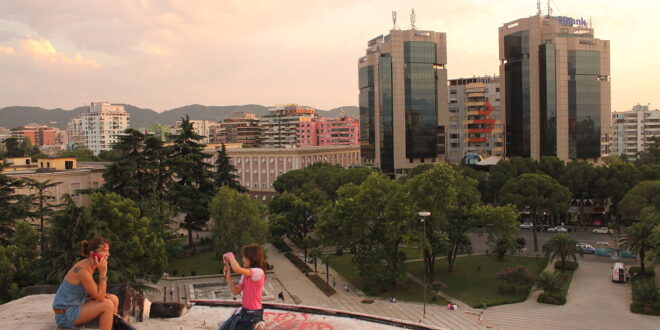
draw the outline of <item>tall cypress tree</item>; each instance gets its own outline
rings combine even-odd
[[[214,181],[216,188],[223,186],[227,186],[230,188],[240,192],[247,192],[247,189],[241,185],[238,181],[238,176],[239,175],[235,174],[236,170],[235,166],[230,163],[230,158],[227,154],[224,142],[219,150],[218,149],[217,156],[215,162],[215,168]]]
[[[205,224],[209,221],[208,204],[212,197],[214,192],[212,165],[205,161],[212,156],[203,153],[205,145],[198,142],[204,137],[196,134],[188,116],[182,119],[180,127],[181,133],[173,136],[173,158],[171,168],[176,180],[169,189],[170,199],[176,206],[178,211],[186,213],[184,225],[188,232],[189,246],[194,247],[192,230]]]
[[[24,186],[25,182],[19,179],[14,179],[6,175],[0,174],[0,243],[7,245],[15,230],[15,224],[17,220],[27,217],[30,213],[30,209],[32,198],[33,197],[14,193],[14,191]]]

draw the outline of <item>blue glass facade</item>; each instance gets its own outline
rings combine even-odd
[[[392,60],[390,54],[382,54],[379,59],[380,109],[380,146],[381,168],[383,172],[388,173],[394,172],[394,156],[393,121],[392,64]]]
[[[360,123],[360,136],[361,154],[363,158],[375,159],[375,119],[374,84],[374,67],[371,65],[359,68],[359,86],[360,90],[359,95]]]
[[[568,50],[569,98],[568,102],[569,112],[569,158],[600,158],[601,114],[601,104],[600,100],[601,94],[599,77],[600,69],[600,51]]]
[[[506,155],[509,157],[517,156],[524,157],[531,157],[530,138],[530,88],[529,35],[528,31],[520,31],[504,36],[504,50],[506,62],[504,67],[506,135]]]
[[[408,41],[404,43],[404,74],[405,96],[406,158],[435,158],[437,154],[436,146],[437,142],[437,104],[438,100],[437,93],[437,76],[435,68],[436,58],[436,46],[435,42]]]
[[[539,46],[539,59],[540,99],[540,151],[542,156],[557,156],[557,118],[556,85],[556,70],[555,45],[551,43],[547,43]]]

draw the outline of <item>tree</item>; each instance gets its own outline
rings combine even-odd
[[[3,142],[5,147],[5,151],[6,157],[22,157],[25,155],[20,145],[21,141],[14,137],[6,138]]]
[[[637,160],[634,162],[638,165],[653,164],[660,164],[660,136],[654,136],[649,139],[649,145],[642,151],[637,154]]]
[[[354,251],[353,259],[361,276],[368,278],[371,285],[365,289],[373,292],[382,290],[387,287],[394,284],[403,277],[403,257],[399,250],[399,246],[405,238],[406,228],[414,216],[409,199],[401,184],[379,173],[373,172],[361,185],[350,183],[340,187],[337,193],[338,197],[335,202],[326,206],[317,227],[317,231],[323,242],[333,245],[346,246],[352,247]]]
[[[24,186],[25,181],[21,179],[14,179],[6,175],[0,173],[0,243],[7,244],[13,235],[15,228],[15,223],[18,219],[22,219],[28,216],[32,199],[31,196],[24,195],[15,193],[16,190]]]
[[[111,250],[114,258],[109,258],[109,276],[113,282],[134,282],[139,278],[146,278],[157,281],[167,266],[167,259],[164,239],[156,232],[152,231],[152,220],[145,216],[141,216],[141,212],[133,201],[114,193],[103,194],[98,192],[92,194],[92,200],[89,209],[89,214],[92,222],[102,223],[98,231],[94,234],[108,238],[112,244]]]
[[[505,203],[509,203],[517,206],[519,210],[529,209],[533,226],[537,226],[539,218],[544,210],[556,214],[565,212],[570,202],[570,192],[567,188],[562,186],[549,176],[544,174],[523,174],[510,180],[500,189],[499,195],[500,202]],[[538,243],[536,230],[533,230],[534,251],[538,251]]]
[[[123,135],[118,136],[118,140],[113,146],[113,150],[117,153],[118,157],[107,169],[103,175],[105,180],[104,187],[109,191],[114,192],[132,200],[139,201],[154,192],[147,177],[151,175],[150,171],[142,153],[146,136],[138,130],[129,128],[125,130]]]
[[[39,219],[40,226],[39,234],[40,232],[40,250],[42,254],[46,247],[44,225],[46,219],[49,218],[55,214],[55,209],[60,205],[50,201],[56,198],[48,191],[57,186],[62,182],[53,182],[49,179],[42,182],[30,178],[26,180],[26,184],[31,190],[34,189],[36,193],[32,199],[32,207],[34,211],[31,213],[32,218]]]
[[[556,180],[559,180],[562,176],[564,172],[566,167],[564,161],[555,156],[542,156],[539,165],[539,172],[546,174]]]
[[[645,274],[645,266],[646,252],[651,250],[657,246],[653,236],[653,232],[656,226],[660,224],[660,212],[655,211],[650,207],[648,207],[642,211],[641,220],[626,229],[624,237],[622,241],[622,248],[633,251],[639,254],[641,270]]]
[[[209,170],[212,166],[205,161],[211,157],[203,152],[204,145],[198,142],[204,137],[195,133],[190,119],[187,115],[182,121],[180,127],[182,133],[172,136],[173,146],[173,159],[171,165],[171,172],[177,180],[169,189],[169,198],[176,206],[179,211],[185,213],[184,225],[188,232],[189,246],[194,248],[192,230],[205,224],[209,221],[208,204],[212,197],[215,189],[212,181],[213,173]]]
[[[62,206],[49,220],[49,225],[47,228],[48,249],[42,253],[45,257],[41,258],[39,275],[49,284],[54,284],[59,283],[73,264],[77,261],[80,256],[80,242],[91,238],[99,234],[102,230],[105,224],[97,219],[93,218],[90,213],[90,209],[86,207],[78,207],[69,195],[64,195]],[[113,251],[113,256],[117,255]]]
[[[539,276],[536,282],[537,287],[543,290],[547,293],[552,294],[558,293],[562,288],[562,281],[559,277],[560,274],[547,271],[543,271]]]
[[[660,211],[660,186],[660,180],[655,180],[651,181],[642,181],[631,189],[626,194],[618,205],[619,210],[624,217],[631,218],[640,218],[642,210],[648,207],[654,208],[656,212]]]
[[[414,232],[418,238],[420,243],[425,242],[425,246],[422,247],[426,273],[429,279],[433,281],[435,257],[443,252],[448,248],[448,271],[453,271],[454,262],[460,249],[470,245],[466,232],[476,224],[477,219],[473,209],[480,204],[480,194],[477,188],[476,180],[466,177],[449,164],[436,164],[433,168],[418,175],[406,182],[407,189],[417,211],[430,211],[432,215],[425,220],[427,226],[418,226]],[[421,240],[424,230],[427,236]]]
[[[567,164],[565,171],[558,181],[564,186],[570,190],[574,199],[585,199],[593,197],[595,194],[595,183],[599,176],[598,171],[594,166],[583,160],[574,160]],[[581,203],[579,221],[580,225],[585,227],[584,203]]]
[[[209,212],[213,225],[212,230],[214,239],[215,249],[218,253],[223,253],[229,251],[237,252],[244,246],[252,243],[261,244],[265,244],[268,234],[268,226],[264,218],[263,206],[257,201],[252,200],[248,195],[239,192],[226,186],[221,186],[217,193],[209,204]]]
[[[568,257],[572,258],[576,263],[577,259],[577,255],[583,256],[582,251],[576,246],[578,242],[565,233],[560,233],[553,235],[544,247],[544,251],[546,258],[552,261],[558,258],[561,260],[562,268],[561,267],[562,272],[565,268],[565,262]]]
[[[485,201],[499,202],[498,199],[498,193],[503,185],[511,179],[526,173],[538,173],[538,162],[530,158],[512,157],[513,158],[503,159],[490,169],[489,178],[486,187],[487,195],[483,197]]]
[[[98,156],[94,155],[92,151],[82,146],[80,146],[70,150],[61,152],[56,156],[61,157],[69,157],[76,158],[80,162],[97,162],[101,160]]]
[[[215,166],[214,181],[216,187],[227,186],[240,192],[245,192],[248,190],[240,184],[238,180],[239,175],[235,174],[236,170],[235,166],[231,164],[230,159],[226,151],[224,142],[219,150],[218,150],[215,162]]]
[[[491,249],[498,252],[498,258],[503,259],[506,252],[513,253],[519,249],[517,241],[520,231],[517,220],[518,213],[514,205],[499,206],[501,207],[481,206],[477,207],[475,211],[476,220],[484,229],[488,236],[488,243]]]

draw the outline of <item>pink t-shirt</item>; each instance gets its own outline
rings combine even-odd
[[[249,310],[256,310],[262,308],[262,291],[264,284],[265,280],[265,276],[264,271],[260,268],[250,268],[250,275],[248,280],[245,280],[245,276],[243,274],[238,284],[243,286],[242,301],[242,306]]]

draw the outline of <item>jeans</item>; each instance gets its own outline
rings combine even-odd
[[[263,309],[255,310],[248,310],[244,308],[241,308],[240,311],[236,312],[220,326],[220,330],[252,330],[254,325],[263,319]]]

